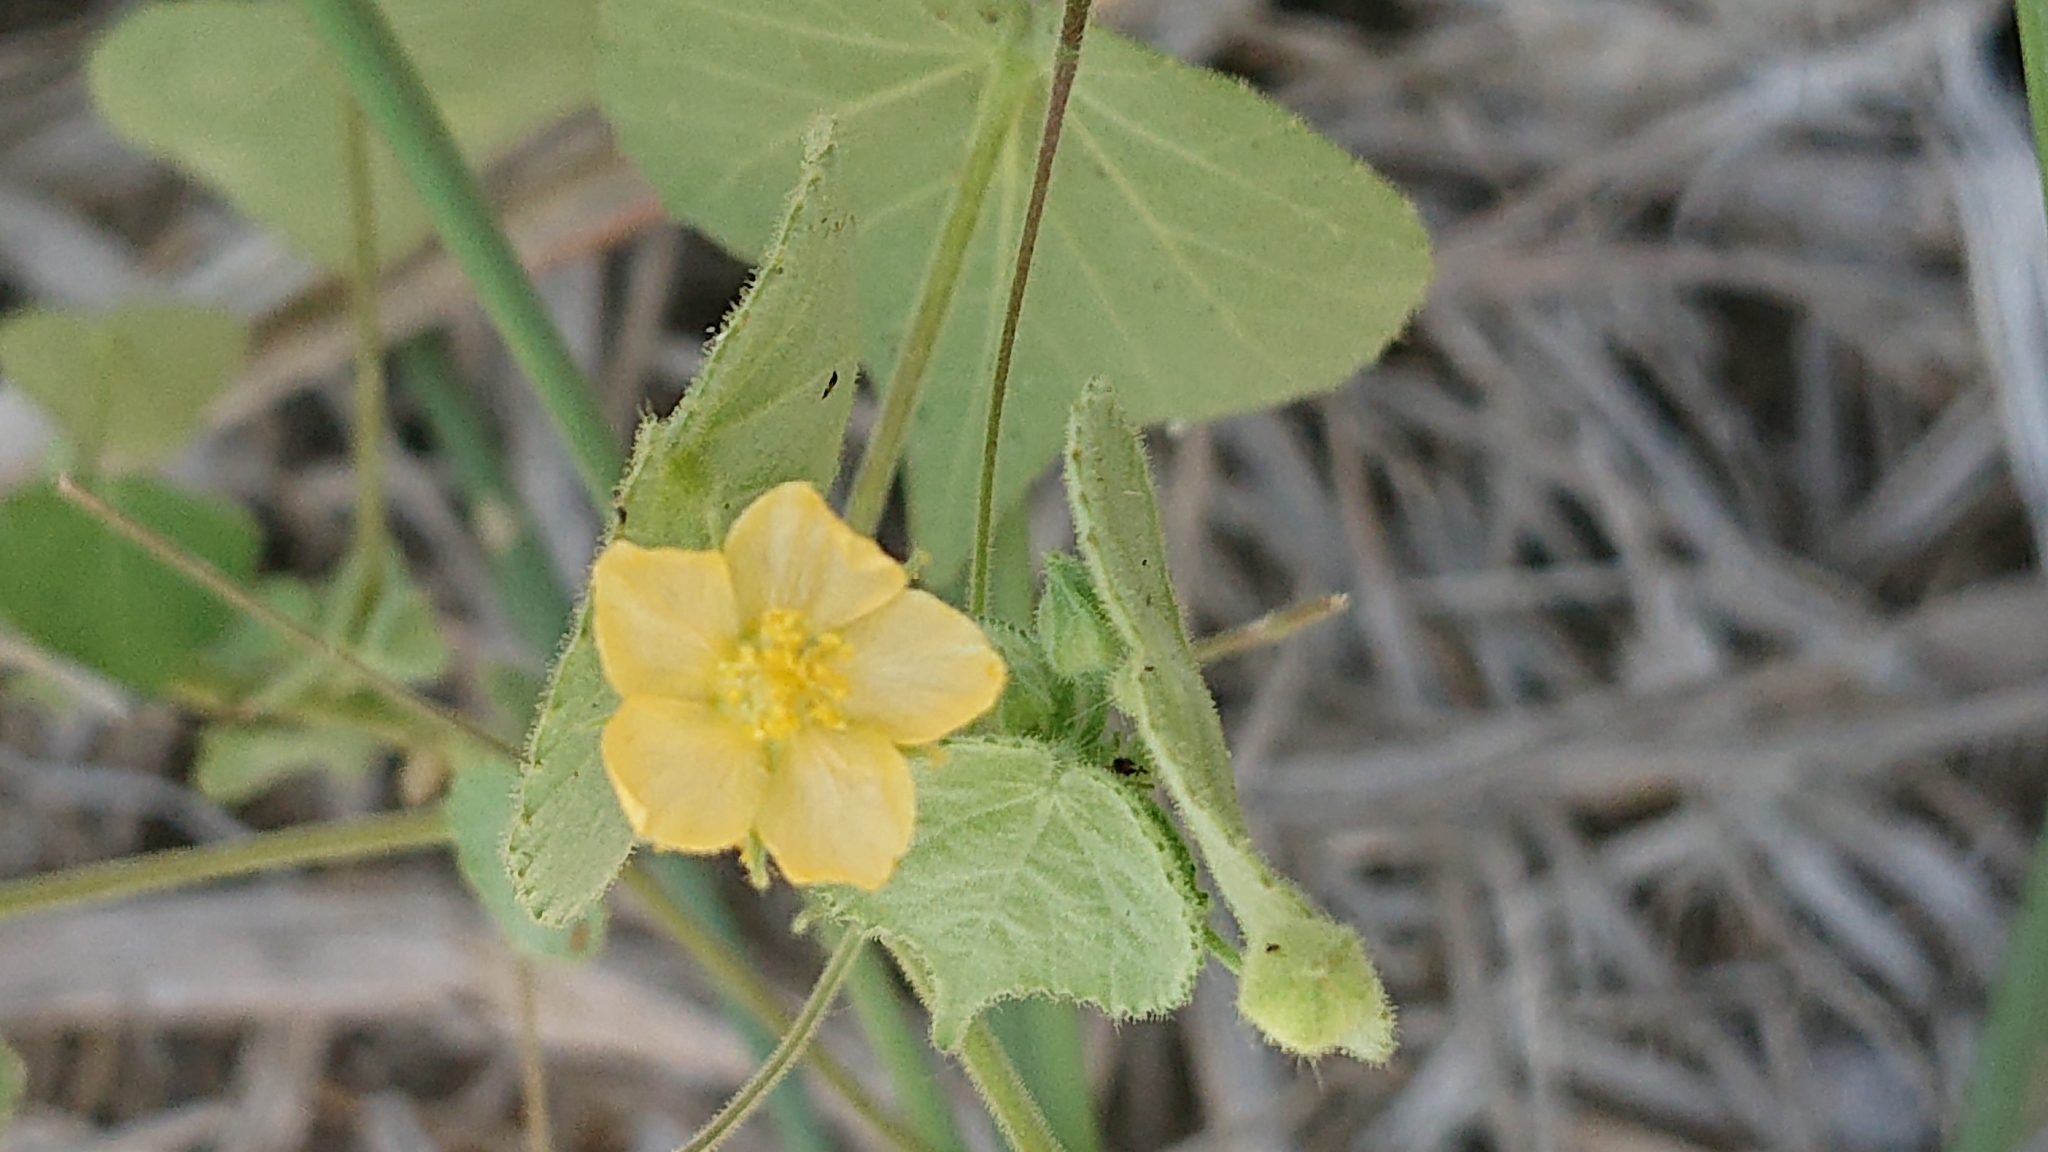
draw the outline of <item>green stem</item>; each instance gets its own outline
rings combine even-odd
[[[1192,651],[1197,662],[1205,665],[1222,661],[1255,649],[1279,643],[1299,632],[1344,610],[1349,605],[1349,596],[1339,593],[1316,597],[1274,610],[1246,623],[1192,642]]]
[[[481,304],[562,434],[588,494],[598,508],[607,508],[624,456],[597,409],[593,395],[491,209],[409,58],[372,0],[301,0],[302,10],[341,67],[350,89],[425,205],[444,245],[471,283]]]
[[[450,837],[442,814],[438,809],[371,816],[347,821],[263,833],[235,841],[148,853],[0,884],[0,921],[71,903],[113,899],[215,880],[311,864],[330,864],[440,846]]]
[[[351,301],[355,332],[354,427],[352,440],[356,493],[354,548],[372,573],[382,573],[387,531],[383,490],[383,445],[386,421],[385,383],[382,360],[382,336],[378,313],[378,266],[368,131],[359,105],[351,99],[344,104],[344,140],[353,250]]]
[[[231,607],[263,623],[316,658],[333,661],[357,676],[368,689],[410,716],[453,737],[475,741],[480,746],[515,762],[521,757],[518,751],[463,717],[441,709],[398,682],[368,666],[361,659],[249,594],[221,571],[79,487],[69,476],[58,476],[58,493],[150,553],[152,557],[208,590]]]
[[[987,1108],[1015,1152],[1064,1152],[1051,1127],[1021,1077],[984,1019],[976,1019],[967,1029],[958,1056],[963,1068],[981,1096]]]
[[[924,379],[950,307],[995,169],[1023,93],[1022,76],[1006,53],[982,98],[970,153],[891,375],[878,421],[861,457],[849,495],[846,520],[857,532],[872,536],[878,528],[901,457]]]
[[[2040,1061],[2043,1038],[2048,1035],[2048,825],[2037,841],[2018,916],[2006,949],[2005,965],[1991,998],[1987,1026],[1978,1051],[1953,1152],[2012,1152],[2026,1135],[2028,1106]]]
[[[970,577],[970,614],[978,618],[986,616],[994,515],[994,492],[1001,430],[1016,337],[1066,108],[1077,71],[1091,0],[1067,0],[1055,54],[1053,74],[1030,194],[1020,236],[990,390],[977,499],[977,508]]]
[[[755,969],[714,931],[684,910],[642,861],[630,863],[621,876],[624,887],[641,901],[659,928],[684,949],[712,981],[722,996],[740,1006],[774,1034],[786,1033],[791,1026],[791,1017]],[[869,1095],[856,1077],[842,1064],[822,1050],[811,1053],[812,1067],[881,1135],[902,1152],[928,1152],[924,1143]]]
[[[1095,1102],[1089,1082],[1078,1004],[1032,996],[995,1005],[984,1016],[996,1037],[1002,1044],[1047,1121],[1049,1128],[1067,1152],[1102,1152]]]
[[[2004,968],[1992,993],[1986,1029],[1977,1054],[1952,1152],[2012,1152],[2026,1135],[2029,1101],[2036,1079],[2044,1036],[2048,1036],[2048,824],[2044,824],[2035,848],[2018,915],[2007,946]],[[2043,0],[2015,0],[2022,66],[2044,199],[2048,205],[2048,26],[2044,26]]]
[[[957,1130],[948,1099],[935,1078],[928,1055],[930,1051],[908,1017],[907,1008],[886,967],[875,951],[865,952],[848,981],[848,1000],[875,1056],[889,1072],[898,1099],[912,1125],[931,1152],[964,1152],[965,1144]]]
[[[534,958],[524,955],[514,957],[517,980],[520,1058],[522,1067],[523,1123],[526,1152],[551,1152],[551,1123],[549,1117],[543,1048],[539,1037],[537,972]]]
[[[643,864],[676,906],[676,911],[704,929],[730,960],[739,960],[744,941],[715,888],[710,870],[702,859],[673,854],[662,854],[643,858]],[[830,1152],[831,1142],[801,1088],[787,1083],[769,1094],[764,1106],[774,1142],[784,1152]],[[725,1016],[734,1024],[754,1060],[765,1059],[789,1026],[788,1014],[779,1012],[773,1023],[765,1022],[732,996],[720,996]]]
[[[2044,202],[2048,202],[2048,27],[2044,27],[2043,0],[2015,0],[2019,44],[2038,166],[2042,169]]]
[[[711,1152],[751,1114],[809,1048],[827,1009],[836,997],[848,973],[864,948],[864,938],[850,934],[837,948],[790,1028],[766,1061],[699,1133],[684,1145],[681,1152]]]
[[[529,516],[498,461],[498,453],[482,412],[460,383],[439,335],[426,335],[402,345],[396,354],[401,380],[420,411],[436,448],[466,502],[492,566],[493,581],[512,626],[534,651],[546,655],[556,651],[572,611],[569,595],[555,575]]]

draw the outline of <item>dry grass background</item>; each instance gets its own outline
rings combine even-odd
[[[1167,515],[1180,583],[1200,627],[1224,627],[1306,594],[1350,592],[1347,617],[1216,671],[1250,806],[1273,853],[1368,935],[1403,1011],[1405,1047],[1389,1070],[1293,1066],[1247,1040],[1218,981],[1176,1022],[1093,1030],[1090,1052],[1116,1147],[1367,1152],[1928,1149],[1951,1123],[2040,806],[2048,716],[2048,594],[2034,572],[2048,513],[2048,254],[2005,11],[1995,0],[1105,0],[1105,17],[1184,56],[1246,74],[1415,195],[1439,244],[1441,276],[1419,321],[1385,361],[1324,401],[1160,437]],[[0,1027],[31,1059],[34,1098],[7,1151],[333,1148],[404,1152],[515,1147],[518,1100],[508,962],[439,862],[411,860],[0,925]],[[107,10],[31,4],[0,39],[0,278],[15,300],[103,305],[150,286],[230,303],[264,322],[261,353],[180,475],[248,500],[267,521],[273,564],[312,573],[339,554],[347,512],[343,324],[331,285],[213,201],[115,144],[91,118],[76,63]],[[497,180],[551,303],[619,420],[675,398],[740,270],[659,222],[652,201],[588,119],[553,132]],[[65,708],[0,695],[0,876],[389,804],[394,786],[303,782],[226,813],[183,786],[192,729],[174,713],[84,684]],[[563,1149],[669,1149],[744,1072],[745,1059],[693,976],[628,915],[602,962],[544,972],[541,1008]],[[394,335],[445,322],[505,428],[521,484],[565,573],[578,573],[595,529],[546,430],[444,264],[429,257],[391,278],[384,311]],[[433,460],[402,450],[391,462],[394,512],[467,660],[514,651],[463,517]],[[33,470],[40,447],[33,414],[0,391],[0,480]],[[775,974],[797,989],[810,958],[784,945]],[[1050,497],[1033,531],[1051,545],[1066,531]]]

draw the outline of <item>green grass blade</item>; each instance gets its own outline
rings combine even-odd
[[[2044,829],[2036,848],[2001,977],[1992,994],[1987,1021],[1952,1150],[1956,1152],[2008,1152],[2019,1145],[2044,1041],[2048,1036],[2048,829]],[[2044,197],[2048,203],[2048,28],[2044,28],[2044,0],[2015,0],[2024,79]]]
[[[302,11],[342,67],[350,89],[428,209],[437,233],[476,291],[480,303],[539,396],[565,440],[587,492],[598,507],[606,507],[623,464],[623,453],[597,410],[591,392],[511,246],[418,75],[373,0],[302,0]]]

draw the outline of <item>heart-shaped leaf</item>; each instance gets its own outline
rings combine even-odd
[[[121,22],[93,53],[88,75],[99,107],[118,131],[220,189],[250,216],[285,233],[326,266],[347,267],[351,249],[343,132],[346,90],[339,71],[294,4],[230,0],[186,0],[140,7]],[[592,0],[496,0],[485,9],[468,0],[380,0],[380,6],[422,76],[467,159],[486,164],[538,128],[591,101],[596,16]],[[372,149],[378,252],[386,262],[414,249],[427,234],[426,212],[379,142]]]
[[[872,894],[849,888],[825,889],[823,899],[837,916],[879,936],[927,977],[935,1043],[952,1049],[976,1014],[995,1001],[1041,994],[1087,1002],[1118,1020],[1157,1015],[1185,1004],[1204,953],[1200,929],[1202,905],[1184,849],[1145,803],[1101,767],[1085,764],[1051,745],[1019,740],[959,740],[946,745],[944,764],[919,772],[917,829],[910,849],[887,884]]]
[[[40,645],[150,694],[180,672],[231,620],[231,611],[218,600],[62,498],[49,483],[17,490],[0,503],[0,613]],[[109,482],[100,495],[124,513],[238,579],[252,573],[258,552],[257,527],[241,509],[136,476]]]
[[[979,201],[948,322],[938,340],[911,442],[910,502],[916,538],[942,576],[963,562],[970,539],[989,377],[1035,157],[1058,5],[1017,0],[785,0],[769,7],[708,0],[603,0],[600,94],[626,148],[676,213],[743,255],[758,252],[771,231],[777,192],[797,166],[799,133],[815,114],[832,114],[843,129],[846,192],[862,229],[858,248],[867,364],[881,372],[894,363],[952,214]],[[1185,66],[1105,30],[1090,31],[1071,101],[1013,366],[998,483],[998,505],[1006,508],[1057,453],[1064,413],[1090,375],[1117,379],[1136,420],[1198,419],[1259,408],[1337,386],[1386,343],[1420,302],[1429,267],[1426,238],[1409,203],[1350,156],[1235,80]]]
[[[0,369],[50,416],[79,453],[100,472],[149,466],[179,451],[200,428],[206,408],[232,378],[245,353],[246,326],[230,313],[188,305],[164,303],[132,305],[98,316],[36,309],[0,322]]]

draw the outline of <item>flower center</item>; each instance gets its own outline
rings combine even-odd
[[[801,611],[775,609],[762,613],[754,629],[737,642],[730,658],[720,663],[716,673],[721,709],[762,742],[782,741],[806,724],[842,730],[846,723],[839,706],[848,693],[847,683],[835,664],[851,650],[836,632],[812,633]]]

